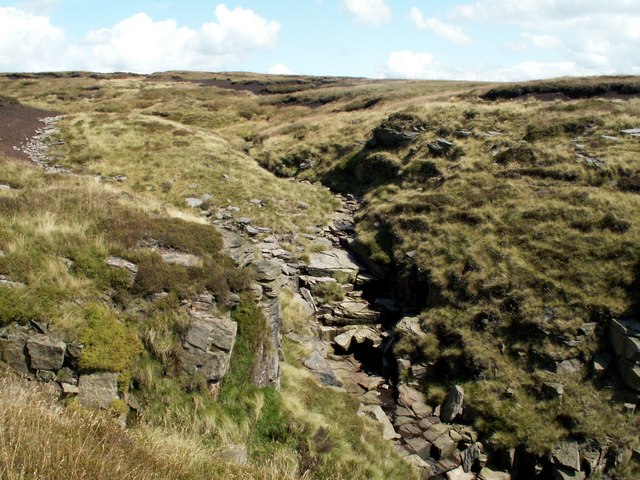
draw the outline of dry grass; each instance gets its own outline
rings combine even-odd
[[[111,479],[115,478],[134,479],[202,479],[222,476],[233,479],[276,478],[268,472],[246,467],[238,467],[224,463],[209,449],[203,449],[201,443],[183,434],[178,436],[174,433],[142,426],[125,430],[105,414],[87,411],[80,408],[64,408],[36,384],[29,384],[3,372],[0,393],[0,479],[15,480],[35,478],[60,479]]]

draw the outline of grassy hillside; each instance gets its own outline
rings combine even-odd
[[[260,419],[267,415],[269,441],[255,443],[256,465],[274,457],[279,465],[262,467],[271,472],[325,478],[330,464],[341,466],[331,474],[346,478],[373,462],[371,477],[383,476],[394,468],[357,440],[365,425],[347,433],[331,417],[333,410],[345,407],[340,419],[349,419],[348,400],[320,390],[296,367],[294,350],[285,372],[283,394],[245,390],[241,372],[231,372],[231,405],[241,398],[242,408],[227,410],[196,392],[185,396],[190,387],[163,375],[170,367],[172,346],[182,322],[173,305],[149,306],[143,296],[162,286],[176,302],[205,285],[223,294],[245,289],[244,276],[219,259],[217,237],[203,219],[233,205],[256,224],[280,233],[302,233],[308,225],[322,225],[336,205],[325,186],[363,198],[357,221],[359,247],[404,302],[406,313],[418,313],[428,340],[419,344],[407,339],[395,347],[398,354],[428,366],[420,384],[435,406],[451,383],[464,385],[467,403],[479,413],[474,423],[493,444],[508,447],[524,444],[535,453],[546,453],[567,436],[637,449],[640,416],[624,412],[622,404],[637,401],[637,395],[621,386],[614,369],[602,378],[593,378],[590,364],[596,352],[609,352],[607,320],[636,313],[640,256],[640,147],[638,139],[619,131],[640,126],[638,78],[600,78],[508,85],[456,82],[422,82],[173,72],[150,76],[69,74],[0,76],[0,93],[30,106],[64,113],[52,151],[56,162],[88,177],[50,177],[3,160],[0,182],[23,187],[1,196],[0,271],[30,285],[22,297],[0,296],[0,320],[25,322],[51,311],[53,322],[71,337],[82,333],[96,297],[107,290],[118,309],[145,312],[138,317],[125,314],[124,325],[142,341],[143,354],[112,368],[137,380],[151,406],[146,420],[155,428],[204,432],[203,449],[211,437],[234,443],[261,434]],[[206,266],[197,271],[158,271],[152,255],[137,247],[145,234],[206,257]],[[128,288],[97,260],[113,253],[149,266],[147,277]],[[322,428],[330,431],[336,447],[327,452],[310,441]],[[399,142],[371,141],[376,130],[411,134]],[[583,367],[578,373],[551,373],[560,362],[577,359]],[[544,382],[562,382],[566,393],[560,398],[544,397]],[[199,210],[186,207],[185,198],[211,195]],[[68,273],[60,256],[76,261],[76,273]],[[310,400],[320,394],[323,407]],[[101,184],[87,179],[102,176]]]

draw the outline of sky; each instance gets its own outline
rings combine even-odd
[[[0,72],[18,72],[80,70],[105,72],[120,71],[143,73],[172,70],[227,71],[250,71],[259,73],[352,76],[357,77],[512,81],[565,76],[640,74],[640,0],[248,0],[219,2],[215,0],[25,0],[21,2],[0,0]]]

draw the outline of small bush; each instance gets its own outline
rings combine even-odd
[[[136,334],[125,325],[117,320],[114,315],[107,307],[97,304],[88,304],[84,312],[87,323],[79,332],[78,339],[84,346],[79,363],[81,369],[85,371],[100,370],[116,372],[125,372],[133,366],[136,357],[141,353],[143,346]]]
[[[324,282],[326,283],[321,283],[315,288],[314,292],[321,301],[323,303],[327,303],[337,301],[342,301],[344,298],[344,291],[340,284],[333,282]]]

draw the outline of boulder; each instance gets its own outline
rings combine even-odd
[[[446,473],[447,480],[476,480],[476,475],[470,472],[464,470],[462,466],[457,468]]]
[[[414,141],[421,133],[408,130],[398,130],[391,127],[383,126],[379,126],[373,130],[373,135],[374,143],[383,147],[394,148],[402,147]]]
[[[619,369],[620,375],[625,384],[631,389],[636,391],[640,391],[640,364],[630,362],[623,358],[621,358],[619,362]]]
[[[414,452],[422,458],[427,458],[431,456],[431,447],[430,443],[423,439],[418,437],[410,438],[405,441],[410,450]]]
[[[425,403],[426,399],[423,393],[415,389],[404,384],[398,385],[398,404],[406,408],[411,408],[412,405],[417,402]]]
[[[557,466],[552,466],[552,480],[585,480],[585,473],[581,472],[571,469],[567,469]]]
[[[99,372],[80,376],[78,387],[79,391],[78,399],[83,405],[95,408],[107,409],[113,401],[118,399],[117,386],[118,373],[108,372]]]
[[[268,260],[263,260],[253,264],[253,268],[255,272],[255,277],[258,282],[271,282],[276,280],[280,277],[282,273],[282,269],[280,263]]]
[[[478,480],[511,480],[511,476],[509,473],[500,471],[494,470],[488,467],[484,467],[478,474]]]
[[[542,385],[542,393],[545,397],[550,398],[558,397],[564,395],[564,385],[560,383],[556,382],[544,382]]]
[[[208,382],[219,382],[226,373],[234,345],[237,332],[237,323],[231,320],[229,314],[215,316],[201,311],[191,322],[183,337],[182,344],[183,348],[179,355],[179,362],[182,370],[185,374],[192,375],[198,373],[204,375]]]
[[[382,425],[383,429],[383,439],[387,441],[396,439],[400,438],[400,435],[396,433],[394,428],[389,419],[382,409],[379,405],[361,405],[358,410],[358,415],[363,416],[364,414],[368,414],[374,418]]]
[[[2,360],[18,372],[25,374],[29,374],[29,369],[25,347],[26,347],[26,341],[25,337],[10,337],[6,339],[0,339],[0,351]]]
[[[205,203],[202,199],[193,197],[190,197],[185,199],[185,203],[190,207],[192,208],[196,208],[201,206]]]
[[[32,335],[27,340],[27,349],[30,359],[30,368],[37,370],[47,370],[56,371],[62,368],[64,361],[64,357],[66,346],[64,342],[55,339],[47,335]]]
[[[333,386],[342,386],[342,382],[337,377],[329,361],[325,358],[315,349],[310,356],[305,360],[304,364],[324,385]]]
[[[565,441],[556,446],[552,454],[552,459],[555,465],[557,465],[563,468],[571,469],[576,471],[580,471],[580,454],[578,442],[569,441]]]
[[[456,444],[449,435],[442,435],[433,442],[431,450],[431,454],[435,460],[445,459],[449,458],[456,450]]]
[[[465,472],[469,472],[475,461],[479,458],[481,454],[481,450],[478,445],[474,445],[461,452],[462,467]]]
[[[433,408],[425,403],[420,401],[419,401],[412,404],[411,408],[418,417],[425,417],[431,415],[433,412]]]
[[[462,407],[464,400],[464,390],[459,386],[454,386],[448,392],[441,406],[440,413],[440,417],[443,422],[452,422],[459,413]]]
[[[595,376],[599,378],[603,376],[609,367],[613,359],[611,355],[605,354],[595,354],[593,361],[593,372]]]

